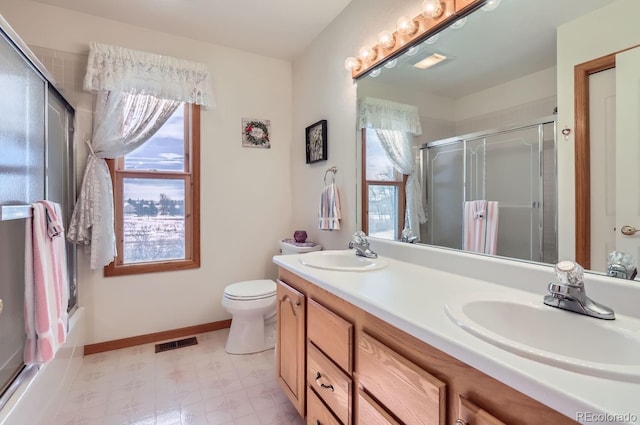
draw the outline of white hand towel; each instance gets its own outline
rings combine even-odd
[[[320,201],[319,218],[319,229],[324,230],[336,230],[340,229],[340,223],[341,215],[339,195],[338,189],[334,182],[332,184],[325,186],[322,192]]]

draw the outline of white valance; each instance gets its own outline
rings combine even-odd
[[[151,95],[158,98],[201,105],[205,107],[214,106],[210,75],[207,67],[203,64],[176,58],[92,42],[90,48],[86,75],[84,81],[84,88],[93,91],[126,92],[124,93]]]
[[[411,105],[403,104],[386,100],[368,97],[359,99],[358,106],[358,129],[369,128],[379,130],[389,130],[398,131],[415,135],[421,135],[422,131],[417,107]]]

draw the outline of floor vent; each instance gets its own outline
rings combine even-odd
[[[155,345],[155,353],[157,353],[171,350],[198,344],[196,336],[188,338],[172,341]]]

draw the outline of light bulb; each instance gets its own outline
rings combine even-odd
[[[407,56],[413,56],[418,53],[419,49],[419,45],[415,46],[413,46],[406,51],[405,54]]]
[[[369,74],[370,77],[374,78],[380,75],[381,71],[381,69],[377,68],[379,69],[376,69],[372,70]]]
[[[397,30],[400,34],[407,36],[413,35],[417,31],[418,27],[417,23],[411,18],[407,16],[403,16],[398,19],[396,24]]]
[[[445,8],[443,2],[440,0],[425,0],[422,4],[421,10],[422,14],[425,18],[430,18],[435,19],[440,17],[443,15]]]
[[[440,36],[440,34],[435,34],[434,36],[430,37],[427,39],[425,41],[426,44],[433,44],[437,42]]]
[[[494,10],[500,5],[501,1],[502,0],[490,0],[480,9],[486,12],[490,12]]]
[[[397,59],[393,59],[384,64],[384,68],[385,67],[389,69],[394,68],[397,64],[398,60]]]
[[[450,28],[454,29],[458,29],[462,28],[465,24],[467,19],[467,17],[464,17],[451,24]]]
[[[374,61],[376,59],[377,55],[377,50],[375,47],[371,48],[372,47],[363,46],[359,51],[359,57],[361,61],[366,62]]]
[[[345,60],[344,64],[345,68],[349,71],[352,72],[360,70],[361,66],[361,64],[360,60],[354,57],[349,57]]]
[[[386,49],[390,49],[394,47],[395,43],[395,39],[394,34],[389,31],[385,30],[381,32],[380,32],[378,36],[378,44],[384,48]]]

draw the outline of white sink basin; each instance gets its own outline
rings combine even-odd
[[[299,261],[304,265],[321,269],[341,271],[369,271],[381,269],[387,266],[387,262],[379,258],[368,258],[356,256],[354,250],[337,250],[333,251],[330,250],[326,251],[320,251],[312,252],[302,255]]]
[[[537,300],[534,295],[524,294],[522,298],[509,296],[488,297],[484,294],[459,297],[446,304],[445,310],[450,318],[459,326],[468,332],[507,351],[554,366],[599,377],[635,382],[640,382],[640,320],[621,315],[612,321],[593,318],[543,305],[543,294]]]

